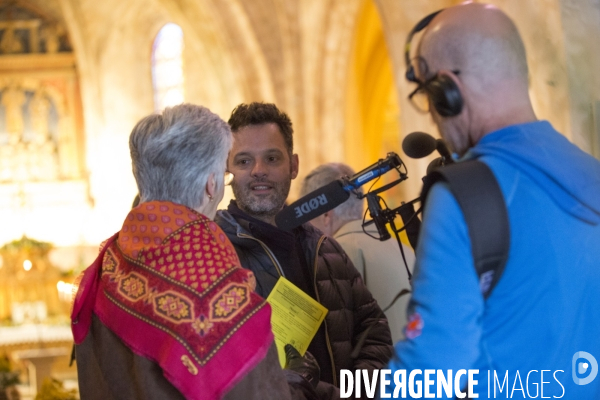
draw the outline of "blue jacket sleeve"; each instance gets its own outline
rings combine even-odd
[[[463,214],[446,184],[438,183],[430,191],[421,230],[413,280],[413,292],[408,308],[408,324],[406,328],[406,339],[396,344],[394,355],[389,365],[391,371],[406,370],[406,381],[412,370],[441,369],[445,373],[449,368],[455,373],[460,369],[471,369],[480,355],[481,322],[484,308],[484,301],[480,291],[471,251],[471,245]],[[466,379],[462,379],[461,388],[466,386]],[[422,381],[423,375],[415,377]]]

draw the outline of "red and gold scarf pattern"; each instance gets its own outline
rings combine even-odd
[[[130,212],[117,238],[109,242],[101,254],[101,270],[96,299],[93,309],[103,323],[119,336],[134,352],[158,362],[167,378],[188,398],[207,399],[219,398],[263,358],[272,340],[270,325],[270,309],[262,298],[254,293],[255,279],[250,271],[242,269],[234,249],[219,227],[202,215],[184,206],[166,202],[151,202],[142,204]],[[77,298],[73,316],[76,321]],[[74,327],[76,343],[78,338]]]

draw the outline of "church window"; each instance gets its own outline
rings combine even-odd
[[[183,72],[183,33],[181,28],[177,25],[173,23],[168,23],[159,31],[154,41],[152,55],[152,73],[154,92],[154,99],[155,111],[160,112],[166,107],[179,104],[184,101]]]

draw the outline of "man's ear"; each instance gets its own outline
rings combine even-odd
[[[299,170],[299,158],[298,154],[293,154],[291,158],[291,179],[295,179],[297,177]]]
[[[454,71],[446,69],[443,69],[438,71],[437,75],[441,77],[442,76],[448,77],[448,78],[452,80],[459,90],[461,89],[462,85],[462,83],[458,77],[457,72],[459,71]]]

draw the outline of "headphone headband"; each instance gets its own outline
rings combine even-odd
[[[405,47],[405,63],[407,69],[405,75],[407,80],[412,81],[410,82],[420,83],[416,77],[414,69],[411,63],[410,58],[411,43],[413,36],[427,27],[434,17],[444,10],[442,9],[428,15],[418,22],[409,33],[406,40]]]
[[[409,101],[417,92],[422,91],[426,93],[431,104],[437,113],[443,117],[451,117],[459,115],[462,110],[464,101],[457,85],[450,77],[436,75],[423,81],[419,80],[416,76],[414,66],[412,65],[410,57],[411,43],[413,36],[427,27],[430,23],[443,9],[428,15],[418,22],[412,30],[408,34],[405,46],[406,79],[410,81],[419,84],[417,88],[409,97]],[[456,76],[460,71],[453,71]]]

